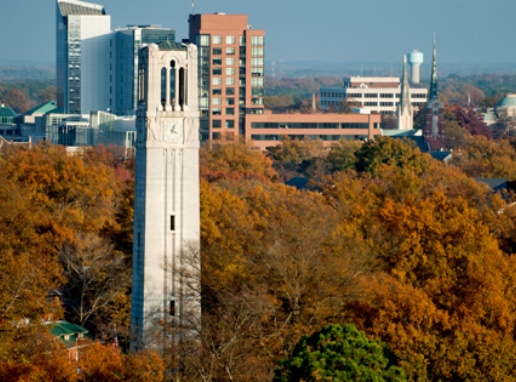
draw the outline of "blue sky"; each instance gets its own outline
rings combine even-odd
[[[434,32],[437,36],[439,62],[454,63],[516,63],[516,0],[317,0],[195,0],[195,13],[210,13],[218,11],[228,13],[244,13],[249,15],[249,22],[256,29],[264,29],[266,33],[266,59],[280,61],[300,60],[338,62],[400,62],[403,54],[417,48],[425,54],[425,64],[429,64]],[[55,59],[55,0],[5,0],[2,5],[0,17],[0,60],[29,60],[53,63]],[[111,16],[112,29],[130,24],[156,24],[175,29],[179,39],[187,36],[187,20],[191,9],[191,0],[98,0]]]

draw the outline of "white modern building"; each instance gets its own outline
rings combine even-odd
[[[201,311],[200,300],[200,261],[199,254],[200,232],[199,169],[199,117],[197,75],[197,49],[195,45],[182,45],[167,41],[158,45],[152,44],[140,50],[138,71],[139,75],[137,126],[134,228],[132,309],[131,324],[133,332],[133,343],[135,347],[151,347],[163,349],[174,345],[180,336],[200,330]]]
[[[112,31],[110,19],[102,5],[76,0],[57,0],[56,27],[57,101],[65,113],[84,114],[99,110],[113,113],[120,116],[134,116],[136,108],[138,52],[142,45],[167,41],[175,42],[175,30],[162,28],[158,25],[132,25]]]
[[[113,41],[110,32],[110,16],[106,14],[104,7],[99,5],[77,0],[57,0],[56,15],[56,55],[57,85],[57,102],[59,107],[63,108],[65,113],[86,114],[91,111],[98,110],[110,111],[113,107],[114,87],[115,82],[114,73]]]
[[[354,104],[358,107],[368,109],[373,113],[388,114],[394,114],[400,101],[401,85],[400,78],[391,76],[385,77],[367,77],[358,76],[346,78],[344,82],[344,87],[321,87],[320,92],[320,99],[321,109],[325,110],[338,107],[343,100]],[[410,102],[416,111],[427,101],[428,91],[426,88],[410,88]]]

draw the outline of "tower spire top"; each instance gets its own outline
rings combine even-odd
[[[405,54],[403,57],[403,64],[402,79],[401,83],[400,102],[400,108],[403,110],[407,105],[410,106],[410,98],[409,87],[407,71],[407,57]]]
[[[430,90],[429,99],[437,99],[438,97],[438,78],[437,74],[436,53],[436,41],[435,32],[434,34],[433,55],[432,61],[431,78]]]

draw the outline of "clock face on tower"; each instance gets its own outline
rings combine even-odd
[[[166,142],[182,142],[182,129],[179,122],[173,121],[163,121],[163,140]]]

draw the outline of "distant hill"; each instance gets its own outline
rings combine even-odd
[[[266,64],[266,75],[273,78],[291,77],[290,78],[308,77],[329,76],[384,76],[388,75],[401,76],[402,62],[394,63],[376,62],[336,62],[314,61],[268,61]],[[479,74],[516,74],[516,63],[492,64],[470,64],[442,63],[438,62],[438,71],[440,76],[446,76],[450,74],[468,75]],[[421,68],[421,79],[430,78],[430,62],[425,62]]]
[[[55,79],[56,75],[55,66],[48,64],[14,63],[15,62],[0,61],[0,81],[12,81],[35,80],[46,80]]]

